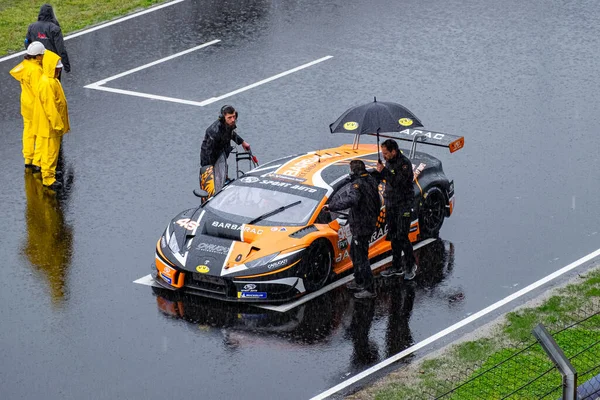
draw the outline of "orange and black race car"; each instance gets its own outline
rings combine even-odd
[[[154,279],[163,287],[232,301],[253,302],[274,302],[290,300],[316,290],[352,268],[349,256],[350,230],[341,213],[332,213],[321,210],[331,199],[349,189],[349,161],[363,159],[368,169],[374,169],[379,158],[376,144],[355,144],[280,158],[255,168],[227,185],[202,205],[182,212],[170,222],[156,245]],[[441,162],[431,155],[416,151],[416,137],[423,143],[447,147],[453,152],[463,147],[464,138],[452,135],[409,129],[394,133],[394,138],[413,142],[409,157],[413,163],[415,202],[410,238],[414,242],[437,236],[445,218],[452,214],[454,203],[454,185],[443,172]],[[386,241],[385,208],[383,201],[383,185],[379,185],[383,206],[370,242],[369,257],[374,258],[390,251],[390,242]]]

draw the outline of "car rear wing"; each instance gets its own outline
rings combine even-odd
[[[413,157],[416,150],[416,146],[418,142],[436,146],[447,147],[452,154],[464,147],[464,137],[460,136],[420,129],[411,129],[407,128],[399,132],[394,132],[380,133],[379,136],[383,137],[408,141],[412,142],[409,158]]]

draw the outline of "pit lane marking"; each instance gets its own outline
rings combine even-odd
[[[328,292],[354,279],[353,275],[350,275],[337,280],[315,292],[310,293],[293,302],[280,305],[266,305],[250,304],[256,307],[284,313]],[[135,283],[160,288],[162,288],[154,279],[151,274],[148,274],[132,282]],[[392,256],[390,256],[371,265],[372,270],[379,268],[392,260]],[[413,246],[413,249],[416,250],[435,241],[436,240],[431,238],[422,241]]]
[[[464,319],[412,346],[356,375],[321,393],[311,398],[310,400],[318,400],[325,399],[356,383],[374,373],[400,360],[422,348],[467,325],[514,300],[566,273],[600,256],[600,249],[597,250],[577,260],[518,291]]]
[[[143,15],[144,15],[182,2],[186,0],[175,0],[168,3],[152,7],[148,9],[111,21],[86,29],[80,31],[69,35],[64,37],[64,40],[67,40],[108,27],[128,20]],[[26,54],[25,49],[23,51],[16,53],[0,58],[0,62],[20,56]]]
[[[270,310],[284,313],[328,292],[355,279],[352,274],[337,280],[315,292],[310,293],[293,302],[280,305],[255,305],[256,307]],[[392,256],[390,256],[371,265],[371,270],[375,270],[392,261]],[[422,241],[414,245],[412,249],[416,250],[437,240],[431,238]]]
[[[334,57],[329,55],[307,63],[254,83],[225,94],[198,102],[199,101],[188,100],[165,96],[155,95],[142,92],[112,88],[104,85],[108,82],[156,65],[161,63],[220,42],[219,38],[195,47],[172,55],[146,64],[121,73],[84,86],[84,88],[126,95],[182,104],[203,107],[213,103],[267,83],[322,62]]]

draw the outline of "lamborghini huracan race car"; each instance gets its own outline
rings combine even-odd
[[[330,213],[321,209],[335,196],[342,196],[349,188],[349,162],[356,159],[363,160],[368,169],[374,170],[378,159],[378,149],[375,144],[355,144],[280,158],[255,168],[228,184],[202,205],[182,212],[170,222],[156,245],[154,278],[163,287],[232,301],[255,302],[277,302],[289,300],[319,289],[327,282],[352,268],[349,252],[351,237],[349,226],[344,224],[344,213]],[[409,237],[414,242],[437,236],[445,218],[451,216],[454,205],[454,185],[443,172],[441,162],[431,155],[416,151],[416,137],[421,138],[424,143],[447,147],[453,152],[463,147],[464,138],[451,135],[406,129],[393,135],[397,139],[414,141],[409,156],[413,164],[415,201]],[[370,260],[390,251],[390,242],[386,241],[385,206],[383,199],[384,184],[379,184],[382,206],[375,231],[370,242],[369,254]]]

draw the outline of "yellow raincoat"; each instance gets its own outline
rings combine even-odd
[[[16,80],[20,82],[21,88],[21,112],[24,124],[23,137],[23,156],[25,160],[25,164],[33,164],[39,166],[41,155],[39,151],[35,152],[35,142],[36,132],[32,128],[34,103],[37,90],[38,83],[43,73],[41,64],[35,59],[25,59],[11,70],[10,73]]]
[[[55,174],[62,135],[66,134],[70,129],[67,102],[62,86],[59,80],[55,78],[55,69],[60,57],[55,53],[47,49],[44,54],[43,63],[43,74],[38,84],[38,94],[34,105],[33,128],[37,133],[38,137],[37,140],[41,153],[41,165],[43,184],[48,187],[55,182]]]

